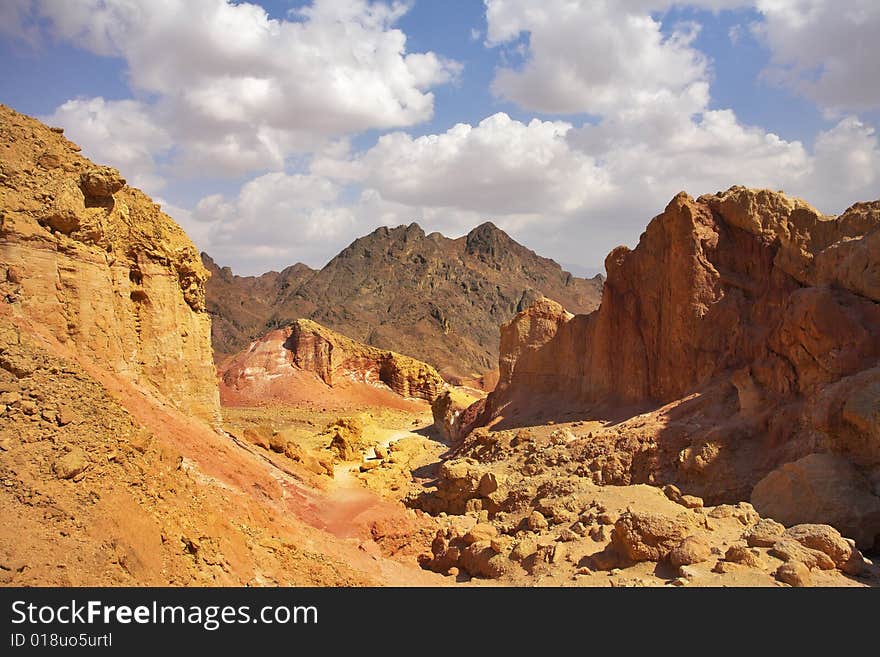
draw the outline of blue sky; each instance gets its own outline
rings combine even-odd
[[[582,271],[601,270],[604,255],[619,243],[634,245],[645,225],[680,188],[698,196],[739,183],[787,189],[827,212],[841,212],[850,202],[880,197],[880,157],[874,128],[880,121],[880,83],[873,64],[880,56],[873,36],[880,25],[879,4],[864,0],[779,2],[731,0],[584,2],[509,0],[389,3],[343,0],[246,4],[211,0],[171,1],[161,11],[150,2],[11,0],[0,9],[0,102],[63,127],[93,160],[113,165],[162,203],[203,249],[241,273],[256,273],[300,261],[318,267],[353,239],[381,225],[418,221],[424,228],[456,236],[489,218],[531,248]]]

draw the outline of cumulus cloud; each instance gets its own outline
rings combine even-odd
[[[157,99],[149,107],[172,132],[190,170],[218,169],[232,173],[280,166],[292,150],[310,151],[322,137],[413,125],[432,118],[434,98],[430,89],[456,77],[461,66],[432,52],[406,53],[406,35],[393,25],[408,8],[404,3],[368,2],[364,0],[320,0],[295,11],[290,20],[271,19],[259,5],[218,0],[168,0],[162,3],[142,0],[84,0],[77,2],[34,0],[27,15],[47,25],[52,34],[98,54],[125,58],[131,87],[146,97]],[[9,15],[22,21],[19,9]]]
[[[691,46],[699,28],[693,22],[676,26],[668,36],[662,35],[660,23],[651,17],[649,8],[636,3],[600,2],[583,3],[566,0],[551,0],[537,4],[528,0],[486,0],[488,29],[487,40],[490,45],[524,45],[525,58],[521,65],[500,67],[491,87],[495,93],[528,109],[542,112],[606,114],[620,109],[646,105],[659,100],[678,99],[678,111],[689,113],[699,110],[708,97],[706,56]]]
[[[374,147],[354,160],[351,175],[389,200],[410,205],[443,206],[486,213],[513,214],[541,209],[545,212],[565,212],[582,204],[587,193],[598,194],[606,183],[601,172],[590,157],[571,150],[565,140],[572,124],[534,119],[527,124],[513,120],[503,112],[482,120],[478,125],[458,124],[444,133],[416,138],[400,132],[382,136]]]
[[[94,161],[113,166],[121,170],[130,184],[152,193],[159,191],[165,183],[157,170],[156,158],[167,152],[174,144],[168,132],[154,121],[148,107],[135,100],[106,100],[100,96],[95,98],[70,100],[60,106],[51,115],[40,118],[47,124],[64,126],[67,137],[84,147],[84,154]]]
[[[880,59],[880,42],[876,37],[880,29],[880,4],[874,0],[755,0],[763,19],[753,26],[753,31],[771,50],[771,63],[766,72],[767,77],[805,95],[830,112],[856,111],[880,108],[880,79],[877,64]]]
[[[758,127],[743,125],[732,110],[703,111],[695,118],[669,113],[663,105],[577,128],[566,122],[533,120],[525,124],[499,112],[474,126],[459,124],[445,132],[416,138],[403,133],[386,135],[367,151],[352,155],[342,145],[312,161],[312,173],[365,187],[360,199],[345,206],[356,219],[352,227],[419,221],[427,229],[458,235],[489,218],[526,243],[561,260],[591,267],[601,263],[608,251],[619,243],[633,244],[648,221],[681,189],[695,195],[723,190],[734,184],[780,189],[801,196],[827,213],[838,213],[854,201],[877,197],[880,180],[880,152],[873,128],[850,116],[819,136],[811,152],[799,141],[787,141]]]
[[[185,228],[191,227],[194,234],[203,236],[199,245],[222,263],[234,263],[238,269],[250,273],[259,273],[263,267],[281,268],[301,260],[314,263],[316,259],[322,259],[355,231],[356,219],[353,210],[340,200],[341,186],[329,179],[307,174],[292,174],[273,172],[258,177],[243,185],[237,196],[230,198],[217,194],[207,196],[200,201],[186,221]]]

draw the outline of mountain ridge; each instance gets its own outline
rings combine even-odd
[[[521,245],[489,220],[458,238],[449,238],[438,232],[426,233],[418,223],[379,227],[351,242],[318,271],[299,262],[281,271],[248,277],[235,276],[230,269],[221,267],[206,253],[201,254],[204,266],[213,274],[208,283],[208,309],[213,319],[213,341],[218,363],[267,333],[300,318],[311,319],[360,342],[384,349],[392,349],[435,365],[448,379],[475,379],[494,369],[498,351],[497,328],[541,295],[556,299],[574,312],[589,312],[598,305],[604,280],[600,275],[588,280],[574,276],[555,262]]]

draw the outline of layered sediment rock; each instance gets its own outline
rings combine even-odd
[[[13,312],[47,328],[58,339],[73,345],[77,352],[98,364],[141,383],[147,383],[181,409],[211,422],[219,418],[219,404],[210,343],[210,319],[205,310],[205,285],[208,275],[194,246],[182,229],[143,193],[128,186],[117,170],[95,165],[79,154],[79,147],[37,121],[0,105],[0,290]]]
[[[444,381],[431,366],[412,358],[359,343],[309,320],[300,319],[285,328],[272,331],[230,360],[221,373],[222,384],[230,389],[244,391],[270,381],[291,379],[291,385],[298,385],[292,379],[302,372],[313,372],[325,385],[332,387],[341,384],[355,383],[386,386],[399,395],[433,401],[445,387]]]

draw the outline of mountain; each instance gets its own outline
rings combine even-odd
[[[541,295],[551,298],[575,312],[590,312],[598,306],[603,286],[603,278],[583,279],[572,276],[552,260],[538,256],[488,221],[461,238],[451,239],[435,232],[427,235],[416,223],[394,228],[381,227],[349,245],[318,272],[301,265],[255,277],[239,277],[219,267],[204,253],[203,262],[213,274],[207,285],[207,308],[214,318],[213,346],[220,357],[239,351],[266,332],[300,318],[308,318],[360,342],[409,355],[432,364],[448,379],[474,379],[493,369],[498,358],[498,326]]]

